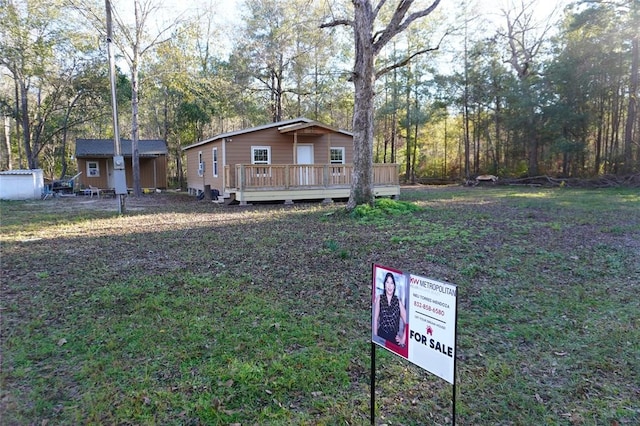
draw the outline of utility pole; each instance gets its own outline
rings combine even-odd
[[[107,45],[110,73],[114,135],[113,175],[116,198],[118,201],[118,213],[123,214],[125,210],[125,198],[127,194],[125,163],[121,150],[121,142],[119,132],[116,91],[115,68],[112,38],[112,21],[110,0],[105,0],[106,12],[107,36]]]

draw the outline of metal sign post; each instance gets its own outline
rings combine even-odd
[[[376,346],[380,346],[450,383],[453,387],[452,406],[452,425],[456,423],[456,363],[458,290],[456,285],[406,273],[402,271],[373,264],[372,273],[372,323],[371,374],[371,425],[375,424],[375,354]]]
[[[373,341],[371,344],[371,363],[370,386],[370,423],[372,426],[375,425],[375,381],[376,363],[375,359],[376,347],[377,346]]]

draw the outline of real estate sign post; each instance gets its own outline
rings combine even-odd
[[[457,311],[457,286],[374,264],[372,270],[372,301],[371,398],[371,421],[374,425],[375,365],[375,346],[381,346],[437,376],[453,385],[453,424],[455,424],[455,402],[456,394],[455,383]],[[388,329],[397,330],[396,335],[389,335]]]

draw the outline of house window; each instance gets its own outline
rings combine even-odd
[[[100,177],[100,173],[99,164],[97,161],[88,161],[87,164],[87,176],[92,177]]]
[[[250,149],[252,149],[252,164],[270,164],[271,162],[270,147],[266,146],[254,146]]]
[[[212,169],[213,177],[218,177],[218,149],[219,148],[216,147],[212,148]]]
[[[204,172],[204,165],[202,151],[199,151],[198,154],[198,176],[203,176]]]
[[[345,147],[339,147],[337,148],[330,148],[330,160],[331,164],[345,164]],[[334,176],[339,175],[345,170],[341,167],[332,167],[332,173]]]
[[[344,164],[344,156],[345,150],[344,146],[339,148],[331,148],[330,157],[331,164]]]
[[[271,147],[267,146],[251,146],[252,154],[252,164],[256,165],[260,165],[262,164],[266,165],[271,164]],[[255,169],[256,175],[259,176],[267,176],[270,172],[269,168],[265,167],[266,168],[259,168]]]

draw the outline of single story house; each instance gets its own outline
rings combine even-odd
[[[290,203],[294,200],[349,198],[353,167],[353,134],[306,118],[297,118],[237,131],[224,133],[182,148],[186,158],[188,191],[191,195],[198,195],[209,189],[223,201],[237,201],[243,204],[254,201],[282,201]],[[400,191],[399,180],[399,166],[395,164],[375,164],[374,169],[374,189],[377,196],[398,196]]]
[[[77,162],[78,172],[82,172],[78,179],[79,187],[84,188],[91,186],[103,189],[114,189],[113,174],[113,167],[114,145],[113,139],[76,139],[75,157]],[[145,189],[165,189],[167,185],[167,158],[168,150],[165,140],[139,140],[138,145],[141,187]],[[128,189],[133,187],[132,154],[132,140],[121,139],[121,153],[125,160],[125,172]]]

